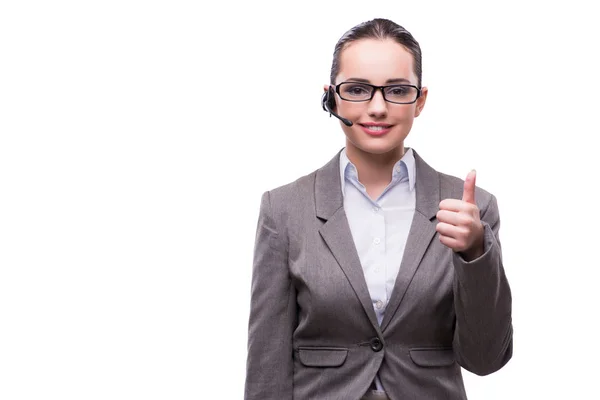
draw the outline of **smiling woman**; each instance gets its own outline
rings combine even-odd
[[[390,20],[376,19],[360,24],[344,34],[335,47],[330,82],[323,87],[322,108],[338,118],[347,142],[326,165],[290,183],[262,193],[254,251],[245,394],[246,400],[319,399],[467,399],[460,367],[479,375],[494,373],[512,358],[512,294],[503,268],[499,235],[500,218],[495,196],[476,186],[474,170],[464,180],[433,170],[414,149],[405,147],[404,142],[425,105],[429,90],[421,85],[421,50],[416,40],[403,28]]]
[[[402,44],[392,37],[383,37],[366,37],[359,40],[342,39],[343,44],[337,52],[340,62],[334,64],[333,69],[339,69],[329,85],[325,85],[324,90],[329,93],[333,87],[340,101],[331,104],[331,108],[337,108],[337,112],[358,126],[341,126],[347,138],[346,152],[351,160],[357,157],[374,157],[384,159],[389,163],[397,161],[402,157],[404,150],[402,144],[412,128],[413,120],[419,115],[425,104],[428,88],[420,88],[420,68],[416,70],[415,65],[420,65],[420,61],[414,61],[415,56]],[[369,140],[372,135],[379,136],[380,140]],[[328,93],[333,98],[334,94]]]

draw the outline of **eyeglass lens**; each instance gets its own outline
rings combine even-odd
[[[375,89],[371,86],[359,83],[348,82],[340,85],[340,95],[342,99],[352,101],[366,101],[372,98],[372,94]],[[391,85],[393,86],[388,86],[383,89],[384,97],[387,101],[401,103],[410,103],[416,100],[418,91],[415,87],[406,85]]]

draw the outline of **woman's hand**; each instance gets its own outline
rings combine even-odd
[[[473,169],[468,175],[464,183],[464,188],[462,200],[454,199],[445,199],[441,201],[439,206],[440,210],[437,214],[438,223],[435,230],[440,234],[440,241],[455,252],[459,252],[466,261],[471,261],[481,256],[484,252],[484,228],[480,220],[480,211],[475,202],[475,189],[476,173]]]

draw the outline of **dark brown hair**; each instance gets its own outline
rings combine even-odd
[[[418,81],[417,85],[420,89],[422,78],[422,56],[420,47],[418,43],[410,33],[406,29],[392,21],[385,19],[377,18],[360,24],[350,29],[340,38],[335,47],[330,77],[330,83],[335,86],[335,80],[339,72],[340,66],[340,59],[341,53],[347,45],[354,41],[362,39],[383,39],[391,38],[403,46],[412,54],[414,62],[414,71]]]

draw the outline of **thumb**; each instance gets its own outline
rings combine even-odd
[[[464,185],[463,197],[462,200],[466,202],[471,204],[475,204],[475,194],[476,174],[476,170],[470,171],[465,180]]]

